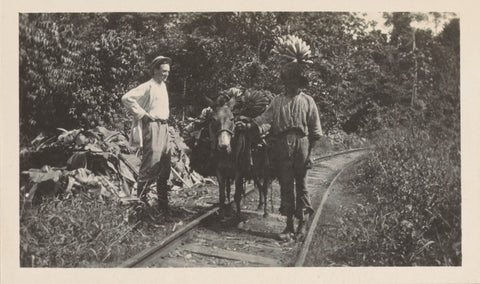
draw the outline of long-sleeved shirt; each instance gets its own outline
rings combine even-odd
[[[164,82],[158,84],[155,80],[151,79],[126,93],[122,98],[122,101],[125,107],[133,114],[136,119],[140,119],[148,112],[153,117],[157,119],[168,119],[169,115],[169,102],[168,93]]]
[[[266,130],[270,129],[271,133],[275,135],[280,134],[285,131],[295,129],[302,131],[311,140],[317,140],[323,135],[317,107],[312,97],[302,92],[295,96],[291,97],[282,94],[275,97],[263,114],[253,119],[253,121],[258,127],[262,135]]]
[[[142,131],[142,125],[141,120],[146,113],[148,113],[155,119],[168,119],[169,115],[169,102],[168,93],[164,82],[158,84],[155,80],[151,79],[126,93],[122,98],[122,103],[133,116],[134,118],[131,131],[130,140],[131,145],[141,147],[143,146]]]

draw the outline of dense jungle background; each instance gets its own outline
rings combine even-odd
[[[130,89],[149,79],[148,64],[157,55],[170,56],[173,63],[168,85],[174,122],[197,116],[208,103],[204,96],[214,99],[224,90],[233,87],[263,89],[278,95],[282,90],[278,77],[278,64],[271,52],[277,37],[289,34],[298,36],[311,46],[313,61],[306,70],[310,85],[304,90],[316,100],[325,134],[331,137],[364,137],[376,150],[354,169],[350,182],[353,189],[367,198],[369,206],[360,207],[345,220],[343,239],[351,245],[339,248],[336,254],[337,265],[367,266],[432,265],[461,265],[460,120],[460,20],[452,13],[384,13],[383,20],[388,31],[357,13],[318,12],[252,13],[80,13],[19,14],[20,144],[23,149],[31,147],[31,141],[41,133],[46,137],[59,134],[59,129],[90,129],[100,126],[127,134],[131,119],[121,104],[120,97]],[[23,265],[29,265],[32,254],[43,260],[35,265],[52,266],[79,266],[84,259],[105,260],[123,252],[95,248],[93,255],[88,246],[81,247],[82,239],[69,251],[65,246],[63,252],[49,235],[58,235],[58,231],[45,229],[38,225],[55,226],[48,217],[57,214],[75,214],[69,206],[95,209],[81,211],[88,214],[106,210],[97,204],[76,202],[67,204],[57,200],[61,206],[45,201],[35,214],[21,215],[21,257]],[[107,241],[122,233],[117,219],[110,227],[116,229],[102,236]],[[415,23],[428,21],[434,24],[435,29],[417,28]],[[86,223],[78,228],[89,231]],[[117,207],[108,205],[113,214]],[[63,257],[73,253],[79,257]]]

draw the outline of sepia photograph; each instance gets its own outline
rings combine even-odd
[[[466,224],[466,214],[465,195],[464,108],[461,36],[465,23],[457,9],[353,11],[308,10],[296,11],[226,9],[221,11],[95,11],[18,11],[15,53],[18,73],[17,94],[8,94],[18,102],[13,135],[18,144],[9,162],[2,153],[2,175],[8,163],[16,188],[9,187],[12,228],[2,223],[2,230],[16,229],[15,255],[7,255],[18,271],[47,273],[55,268],[81,268],[85,271],[135,273],[147,267],[149,275],[196,268],[209,268],[200,275],[229,272],[233,268],[262,269],[278,277],[291,270],[292,279],[306,268],[330,271],[335,268],[390,269],[425,268],[428,272],[471,268],[471,250],[465,250]],[[428,283],[466,283],[454,275]],[[364,276],[347,282],[370,282]],[[401,283],[419,282],[412,276]],[[386,283],[398,282],[387,277]]]
[[[461,266],[460,121],[459,17],[454,13],[236,12],[205,13],[23,13],[19,15],[20,149],[20,266],[39,267],[91,267],[146,266],[150,267],[265,266]]]

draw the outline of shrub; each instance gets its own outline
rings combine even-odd
[[[376,149],[357,170],[355,182],[357,192],[361,192],[368,200],[368,205],[346,211],[346,222],[342,227],[344,231],[343,240],[351,245],[338,252],[336,258],[344,257],[349,260],[349,265],[461,265],[461,225],[460,162],[459,139],[440,139],[417,127],[409,128],[398,128],[381,133],[375,141]]]

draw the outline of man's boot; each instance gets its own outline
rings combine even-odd
[[[147,195],[147,191],[148,183],[146,182],[138,182],[137,185],[137,197],[144,203],[148,205]]]
[[[167,213],[168,213],[169,209],[168,204],[168,188],[167,181],[165,180],[159,180],[161,179],[157,180],[157,185],[158,209]]]
[[[293,215],[289,215],[291,216],[287,216],[287,220],[286,227],[283,232],[279,235],[280,239],[283,240],[287,241],[291,239],[291,238],[294,233],[294,222]]]
[[[306,226],[309,218],[309,214],[304,208],[301,212],[301,216],[300,216],[296,234],[296,239],[299,241],[303,241],[304,238],[306,234]]]

